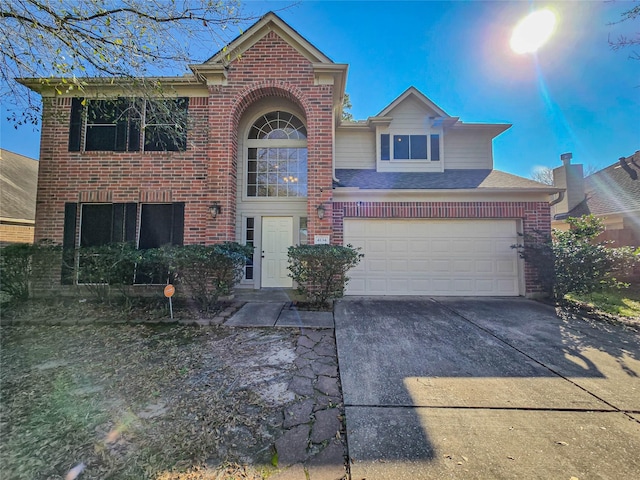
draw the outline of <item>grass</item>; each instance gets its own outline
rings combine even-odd
[[[605,290],[583,295],[571,294],[566,295],[566,299],[572,302],[581,304],[595,311],[618,317],[640,320],[640,286],[636,286],[624,289],[609,289]]]
[[[279,332],[271,335],[246,329],[231,331],[219,328],[198,328],[172,325],[87,325],[69,326],[37,325],[3,326],[0,337],[0,461],[3,479],[63,479],[74,466],[84,465],[79,479],[156,479],[167,480],[229,478],[257,480],[265,478],[275,469],[271,466],[272,446],[280,431],[284,406],[265,403],[246,379],[248,370],[236,367],[236,362],[247,362],[256,357],[256,350],[269,345],[294,345],[294,333]],[[107,317],[119,311],[91,313],[89,304],[60,304],[59,308],[50,305],[45,311],[46,315]],[[16,315],[32,315],[35,311],[24,306]]]

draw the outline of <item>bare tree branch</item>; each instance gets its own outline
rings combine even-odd
[[[147,77],[174,76],[183,73],[187,65],[203,61],[229,41],[237,32],[239,24],[251,18],[242,16],[239,0],[34,0],[0,0],[0,43],[2,47],[0,58],[0,98],[17,123],[34,123],[40,112],[40,101],[24,87],[16,82],[16,78],[41,78],[50,85],[62,78],[67,79],[57,87],[63,90],[84,88],[83,77],[111,77],[129,82]]]

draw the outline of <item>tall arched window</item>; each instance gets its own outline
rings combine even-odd
[[[307,197],[307,131],[301,120],[291,113],[280,111],[273,111],[259,117],[254,123],[250,129],[247,141],[247,197]]]

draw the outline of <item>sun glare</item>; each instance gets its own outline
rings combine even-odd
[[[554,31],[556,21],[556,17],[554,13],[547,9],[537,11],[533,12],[519,22],[514,29],[511,39],[510,44],[513,51],[518,54],[531,53],[537,50],[547,41]]]

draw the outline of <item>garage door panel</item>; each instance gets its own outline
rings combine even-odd
[[[428,271],[430,262],[426,259],[413,259],[408,263],[407,270],[410,273],[415,273],[422,274],[426,271]]]
[[[432,260],[430,263],[430,270],[434,272],[448,272],[450,269],[450,261],[446,259],[444,260]]]
[[[460,254],[465,255],[473,251],[474,247],[473,241],[469,240],[461,239],[457,239],[451,238],[450,241],[449,252],[453,252],[455,254]]]
[[[387,242],[383,240],[376,240],[370,239],[365,242],[365,250],[371,254],[375,254],[380,253],[385,254],[387,249]]]
[[[399,273],[404,274],[408,271],[408,267],[409,263],[407,260],[392,259],[388,260],[389,271],[393,273]]]
[[[474,262],[470,258],[465,260],[454,260],[452,263],[453,268],[453,272],[458,273],[466,272],[471,273],[474,271]]]
[[[449,250],[449,242],[446,240],[434,239],[431,243],[431,251],[435,254],[441,253],[442,254],[448,254]]]
[[[403,295],[414,294],[439,295],[519,295],[519,264],[517,252],[510,246],[517,242],[516,221],[510,220],[348,219],[344,221],[344,243],[363,246],[364,260],[350,272],[351,280],[347,288],[347,294]]]
[[[373,273],[386,273],[387,269],[386,260],[382,259],[372,259],[365,264],[365,268],[366,272]]]
[[[483,274],[487,274],[495,272],[494,271],[494,262],[487,260],[476,260],[475,264],[476,268],[476,272]]]
[[[515,274],[517,271],[517,265],[513,261],[507,260],[496,260],[496,272],[500,274]]]
[[[408,244],[408,240],[390,240],[388,243],[389,246],[388,251],[390,253],[396,253],[406,255],[409,253]]]

